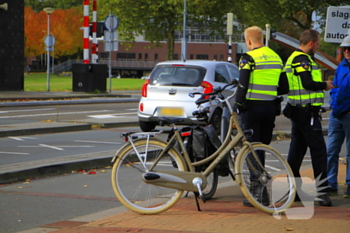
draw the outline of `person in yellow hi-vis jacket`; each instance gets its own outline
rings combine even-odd
[[[321,107],[324,102],[324,94],[323,90],[327,91],[333,88],[332,81],[323,82],[321,72],[314,60],[314,55],[319,47],[320,39],[319,31],[310,29],[304,31],[301,35],[299,40],[300,44],[298,49],[291,54],[286,63],[285,70],[289,84],[288,103],[283,111],[284,115],[291,120],[292,126],[291,132],[292,136],[287,160],[296,178],[297,192],[296,201],[299,201],[308,196],[301,188],[302,184],[299,171],[308,147],[310,148],[311,159],[318,192],[318,201],[321,206],[331,206],[332,203],[328,193],[329,191],[327,173],[327,154],[325,140],[324,140],[320,118]]]
[[[269,48],[263,45],[263,32],[261,27],[253,26],[246,29],[244,33],[247,47],[249,51],[241,57],[239,64],[239,80],[243,87],[238,89],[236,99],[235,107],[238,109],[244,129],[251,129],[255,132],[247,139],[252,142],[261,142],[265,144],[270,144],[272,138],[275,119],[276,115],[280,115],[280,104],[281,100],[277,94],[285,94],[288,89],[288,83],[286,78],[280,79],[283,68],[283,63],[279,55]],[[256,198],[264,205],[269,205],[269,198],[265,189],[260,182],[253,182],[259,178],[250,176],[251,181],[250,192],[257,195],[263,191],[264,196]],[[265,162],[265,155],[259,151],[258,154],[263,165]],[[242,205],[251,207],[252,205],[248,200],[244,200]],[[285,80],[282,86],[280,80]],[[284,91],[281,89],[286,86]]]

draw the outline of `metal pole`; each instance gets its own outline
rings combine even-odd
[[[110,38],[110,42],[109,59],[109,84],[110,82],[109,87],[110,90],[109,91],[110,95],[112,92],[112,82],[111,78],[112,74],[111,65],[111,58],[113,46],[113,38],[112,31],[113,25],[109,25],[111,26],[109,29],[110,36],[109,40]],[[110,18],[112,14],[110,11]],[[111,24],[113,24],[112,22]]]
[[[182,60],[185,61],[186,61],[187,57],[187,48],[186,31],[186,13],[187,15],[186,10],[186,0],[184,0],[184,5],[183,22],[183,30],[182,47]]]
[[[268,47],[269,42],[270,38],[271,28],[270,24],[266,24],[266,35],[265,46]]]
[[[232,62],[232,42],[233,26],[233,13],[228,13],[227,16],[227,35],[229,36],[228,49],[228,62]]]
[[[52,69],[51,73],[54,74],[54,48],[52,45],[53,56],[51,69]]]
[[[51,47],[49,46],[47,46],[47,90],[49,93],[50,89],[50,51]],[[50,15],[48,12],[48,37],[49,39],[47,40],[50,40],[49,35],[50,37]],[[50,46],[50,43],[49,44]]]

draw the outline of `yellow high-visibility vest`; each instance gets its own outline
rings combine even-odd
[[[243,61],[240,65],[240,69],[251,69],[249,85],[246,96],[246,100],[269,100],[267,101],[275,100],[277,96],[277,91],[279,79],[281,73],[283,68],[283,64],[281,58],[274,51],[267,47],[263,47],[246,52],[251,56],[254,62],[253,64],[247,63],[245,65]]]
[[[321,106],[324,102],[324,94],[323,90],[315,91],[304,89],[300,76],[296,75],[296,73],[306,71],[310,71],[312,76],[313,81],[322,82],[322,75],[321,71],[318,67],[314,60],[307,54],[303,52],[298,51],[294,51],[287,61],[285,67],[285,69],[288,79],[289,86],[288,101],[292,106],[296,106],[298,104],[305,106],[309,103],[313,106]],[[308,58],[310,63],[293,63],[294,58],[301,55],[306,55]]]

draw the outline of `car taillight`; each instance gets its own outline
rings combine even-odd
[[[191,132],[182,132],[181,135],[182,137],[186,137],[191,135]]]
[[[145,111],[144,110],[144,104],[142,102],[139,106],[140,113],[141,112]]]
[[[148,79],[146,79],[142,86],[142,97],[147,97],[147,87],[150,82],[150,80]]]
[[[213,85],[206,81],[203,81],[200,86],[204,87],[203,88],[203,94],[207,94],[212,92],[213,90]],[[204,97],[207,98],[209,98],[209,96]]]

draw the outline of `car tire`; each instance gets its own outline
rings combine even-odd
[[[144,132],[149,132],[154,130],[156,126],[156,123],[152,122],[139,121],[139,123],[140,129]]]
[[[212,115],[209,122],[215,129],[218,135],[220,135],[221,127],[221,119],[222,111],[220,109],[216,109]]]

